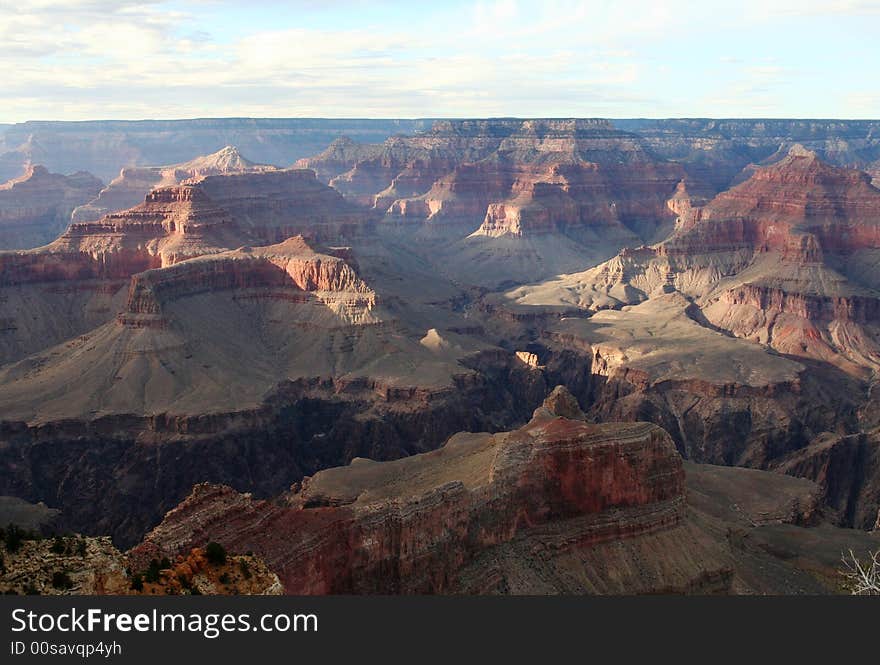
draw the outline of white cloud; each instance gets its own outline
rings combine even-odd
[[[799,67],[811,64],[767,60],[766,54],[785,50],[804,21],[831,22],[831,17],[856,16],[863,25],[876,20],[880,1],[745,0],[734,13],[729,6],[671,0],[661,3],[595,0],[551,0],[539,3],[516,0],[480,1],[459,12],[441,6],[414,25],[355,2],[324,3],[307,0],[275,29],[235,26],[216,33],[211,19],[237,3],[217,0],[190,3],[186,12],[162,0],[123,2],[107,0],[0,0],[0,65],[5,75],[0,91],[0,121],[40,117],[168,117],[216,115],[582,115],[741,114],[790,108],[792,82],[803,82]],[[880,114],[876,98],[851,87],[835,99],[862,114]],[[779,26],[779,37],[750,42],[751,30]],[[713,40],[729,34],[739,35],[721,51],[713,52]],[[307,22],[309,11],[331,20]],[[357,21],[333,21],[354,12]],[[290,3],[259,9],[268,13]],[[816,48],[817,62],[827,51]],[[273,0],[252,0],[263,6]]]

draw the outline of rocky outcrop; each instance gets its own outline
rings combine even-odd
[[[796,145],[778,162],[755,170],[748,180],[719,195],[703,207],[686,209],[672,237],[654,247],[621,252],[618,257],[586,272],[564,278],[550,288],[567,301],[591,309],[626,306],[675,290],[692,300],[708,324],[771,346],[781,352],[827,361],[860,376],[880,363],[880,353],[876,341],[880,295],[872,275],[876,266],[876,251],[880,246],[880,193],[863,172],[831,166],[819,160],[814,153]],[[520,301],[536,303],[536,298],[526,295]]]
[[[268,290],[273,298],[285,297],[294,302],[308,303],[310,298],[322,299],[328,303],[335,302],[343,294],[347,294],[346,311],[353,313],[356,309],[370,310],[376,305],[376,294],[357,274],[350,264],[341,258],[315,252],[300,235],[277,245],[253,248],[249,247],[181,262],[163,269],[147,270],[132,276],[126,309],[119,319],[128,322],[137,322],[128,315],[160,315],[163,310],[163,304],[202,293],[215,293],[232,290]],[[281,292],[286,289],[292,292],[284,296]],[[355,314],[354,319],[364,319]]]
[[[841,525],[861,529],[876,529],[880,508],[880,429],[847,435],[824,433],[817,437],[802,449],[792,453],[773,465],[774,470],[791,475],[811,479],[819,485],[823,503],[836,512],[837,520]]]
[[[356,457],[349,466],[329,469],[306,478],[274,501],[260,501],[221,485],[201,484],[129,553],[133,562],[174,554],[215,538],[232,551],[253,550],[277,571],[287,594],[360,593],[579,594],[690,593],[839,593],[835,572],[842,547],[868,548],[875,539],[868,534],[823,525],[820,490],[813,482],[760,471],[681,463],[664,431],[644,423],[595,425],[584,422],[576,399],[558,386],[522,429],[493,435],[458,433],[437,451],[386,463]],[[821,537],[827,548],[803,546]]]
[[[0,249],[23,249],[41,246],[54,240],[67,226],[72,210],[95,195],[103,185],[98,179],[85,172],[79,172],[66,176],[50,172],[42,166],[32,166],[21,176],[0,185]]]
[[[278,595],[283,591],[278,577],[259,559],[251,555],[224,556],[222,561],[209,559],[200,547],[176,556],[174,561],[149,560],[141,567],[118,550],[107,537],[89,537],[66,535],[47,539],[27,537],[12,551],[1,546],[3,564],[0,568],[0,593],[24,595],[179,595],[188,594],[211,595]]]
[[[358,458],[348,467],[324,471],[306,479],[285,498],[286,506],[259,502],[220,486],[200,485],[131,554],[135,557],[180,550],[200,541],[209,533],[233,551],[252,549],[277,570],[288,594],[356,593],[439,593],[457,591],[460,571],[484,551],[514,539],[520,532],[566,521],[577,521],[580,531],[567,546],[580,549],[609,540],[621,541],[676,527],[684,517],[684,477],[679,458],[664,431],[649,425],[593,425],[556,416],[551,409],[562,397],[557,393],[523,429],[496,436],[459,434],[438,451],[383,464]]]
[[[248,160],[233,146],[226,146],[218,152],[197,158],[188,162],[171,166],[137,167],[124,168],[119,175],[92,200],[74,210],[71,217],[73,222],[86,222],[98,220],[109,214],[134,207],[143,201],[146,195],[155,189],[175,186],[187,182],[196,182],[207,176],[279,170],[275,166],[257,164]]]

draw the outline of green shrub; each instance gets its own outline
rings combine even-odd
[[[155,583],[159,582],[160,576],[160,564],[156,559],[152,559],[150,563],[148,568],[144,574],[144,581],[151,583]]]
[[[207,558],[209,562],[215,565],[221,565],[225,564],[227,555],[224,547],[218,543],[212,541],[206,545],[205,552]]]

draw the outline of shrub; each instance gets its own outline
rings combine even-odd
[[[219,576],[219,582],[222,584],[229,584],[230,582],[230,578],[228,574],[224,572],[224,573]]]
[[[844,567],[840,572],[843,577],[845,585],[853,595],[880,595],[880,550],[869,552],[864,560],[859,559],[851,549],[847,555],[842,556]]]
[[[7,550],[12,553],[17,552],[20,548],[26,534],[21,528],[11,523],[5,530],[4,537],[4,542]]]
[[[152,559],[150,563],[148,568],[144,574],[144,581],[151,583],[155,583],[159,582],[160,576],[160,564],[156,559]]]
[[[205,549],[206,556],[209,562],[215,565],[221,565],[225,564],[227,555],[225,550],[221,544],[211,541],[213,542],[208,543]]]
[[[248,579],[252,576],[248,564],[246,560],[240,560],[240,568],[242,576],[246,579]]]
[[[73,586],[73,582],[67,573],[62,571],[57,571],[53,573],[52,582],[52,586],[57,589],[69,589]]]
[[[139,592],[143,590],[143,580],[141,574],[136,574],[132,577],[131,584],[131,588],[134,590]]]
[[[64,539],[60,535],[56,535],[53,540],[50,550],[53,554],[64,555],[66,551],[66,547]]]

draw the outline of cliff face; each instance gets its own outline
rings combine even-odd
[[[800,144],[817,153],[822,160],[840,166],[862,169],[880,158],[880,140],[876,137],[880,124],[876,121],[758,119],[673,119],[655,120],[633,119],[612,121],[616,127],[639,135],[652,150],[662,157],[681,162],[691,177],[717,191],[725,190],[737,181],[740,171],[751,164],[774,160],[775,155],[782,156],[795,144]]]
[[[360,593],[448,593],[462,590],[461,572],[481,554],[526,532],[568,523],[574,532],[566,548],[579,549],[609,540],[624,542],[644,535],[676,528],[684,518],[684,474],[673,446],[663,431],[649,425],[592,425],[555,416],[550,405],[537,411],[533,420],[521,430],[497,435],[456,435],[440,450],[393,462],[378,463],[358,458],[348,467],[326,470],[306,479],[285,497],[285,505],[257,501],[221,486],[201,485],[131,552],[134,560],[186,548],[210,534],[234,551],[252,549],[277,571],[288,594]]]
[[[71,218],[73,222],[83,222],[96,221],[109,214],[134,207],[143,201],[145,196],[154,189],[179,185],[185,182],[194,182],[208,176],[277,170],[274,166],[257,164],[248,160],[234,146],[228,146],[210,155],[202,156],[185,163],[169,166],[131,167],[122,169],[121,173],[91,201],[76,208],[73,212]]]
[[[240,227],[255,238],[255,244],[270,244],[280,242],[294,235],[302,235],[318,242],[329,242],[355,238],[365,233],[367,219],[362,210],[348,203],[334,190],[320,183],[312,172],[300,168],[266,173],[206,177],[198,185],[213,202],[228,212]]]
[[[339,240],[364,234],[365,215],[345,202],[339,194],[316,181],[311,171],[281,170],[246,174],[202,177],[197,182],[160,188],[149,193],[140,205],[122,212],[110,214],[97,221],[71,224],[65,233],[48,246],[31,251],[0,253],[0,289],[10,303],[2,321],[9,333],[0,340],[0,361],[14,360],[86,331],[80,314],[66,317],[61,325],[51,319],[51,310],[43,312],[40,303],[50,300],[45,293],[60,290],[75,293],[73,307],[85,307],[94,314],[86,317],[92,326],[111,320],[116,313],[109,301],[118,302],[125,280],[142,271],[168,267],[184,260],[254,244],[274,244],[302,232],[314,239]],[[87,294],[102,294],[99,299]]]
[[[676,218],[666,203],[685,174],[680,165],[659,159],[647,150],[638,137],[615,129],[605,120],[501,120],[436,122],[431,131],[409,137],[394,137],[383,144],[368,146],[339,141],[319,156],[298,162],[298,166],[312,169],[351,200],[385,215],[378,229],[436,264],[438,269],[454,280],[489,288],[512,282],[526,282],[573,270],[610,257],[622,246],[665,236]]]
[[[819,485],[824,503],[837,513],[840,523],[859,529],[876,529],[880,521],[880,431],[876,430],[847,435],[825,433],[817,437],[807,446],[778,461],[773,467],[776,471],[813,480]]]
[[[21,249],[41,246],[53,240],[66,227],[73,209],[96,194],[103,184],[88,173],[80,172],[68,176],[52,173],[42,166],[32,166],[22,176],[0,185],[0,249]]]
[[[693,300],[709,323],[743,337],[768,344],[779,351],[827,361],[856,374],[877,366],[880,354],[876,339],[880,298],[876,281],[870,276],[876,269],[876,251],[880,245],[880,193],[864,173],[827,165],[806,149],[795,145],[781,161],[755,170],[748,180],[719,195],[702,207],[686,206],[671,237],[653,248],[623,252],[610,262],[565,279],[566,298],[592,309],[636,303],[667,291],[679,291]]]

